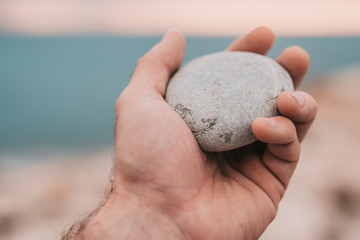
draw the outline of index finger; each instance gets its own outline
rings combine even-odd
[[[310,66],[310,56],[305,50],[298,46],[291,46],[286,49],[281,53],[277,59],[277,62],[281,65],[288,71],[292,78],[293,79],[294,87],[297,88],[300,84],[304,78]]]

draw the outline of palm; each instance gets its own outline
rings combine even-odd
[[[118,122],[120,130],[122,124],[126,124],[128,131],[135,133],[131,138],[137,139],[137,146],[127,140],[123,141],[118,134],[117,149],[121,148],[122,156],[118,156],[120,168],[137,174],[138,178],[144,182],[143,187],[153,189],[153,194],[161,194],[163,199],[176,206],[172,211],[181,216],[181,221],[177,222],[183,231],[191,235],[201,236],[212,228],[215,232],[211,235],[216,236],[217,229],[235,229],[239,231],[238,226],[253,225],[259,225],[259,232],[254,233],[257,237],[265,227],[275,215],[276,210],[273,203],[266,193],[248,178],[247,168],[241,173],[237,168],[239,162],[251,164],[255,162],[260,162],[260,156],[255,150],[254,146],[223,153],[204,153],[200,150],[196,141],[189,128],[181,118],[163,99],[152,96],[146,96],[128,100],[133,104],[127,104],[130,113],[134,107],[130,105],[135,104],[138,113],[136,119],[126,115],[127,109],[121,110],[124,114]],[[128,158],[124,153],[129,152],[130,154],[136,151],[133,147],[140,148],[147,153],[147,158]],[[200,224],[196,225],[187,225],[192,218],[202,222],[207,221],[207,225]],[[266,169],[252,169],[252,174],[259,174]],[[225,230],[229,235],[228,239],[239,234]],[[216,216],[211,222],[207,218],[209,213]],[[245,221],[250,214],[254,222]],[[132,122],[133,129],[129,128],[129,122]],[[228,218],[235,213],[236,218]],[[220,236],[225,236],[223,231]]]

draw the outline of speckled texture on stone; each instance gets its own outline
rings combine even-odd
[[[251,143],[256,140],[251,128],[253,120],[259,117],[269,117],[278,115],[276,104],[276,98],[281,91],[293,91],[293,84],[290,76],[276,61],[264,56],[247,52],[223,52],[206,55],[193,60],[180,69],[171,79],[167,88],[166,101],[184,120],[192,131],[200,146],[203,150],[215,152],[231,150]]]

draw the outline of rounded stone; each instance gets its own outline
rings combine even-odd
[[[253,120],[259,117],[270,117],[278,115],[276,100],[280,91],[293,91],[293,82],[287,71],[275,61],[265,56],[248,52],[222,52],[206,55],[191,61],[183,67],[170,79],[166,93],[166,101],[184,120],[191,130],[201,148],[205,151],[217,152],[230,150],[241,147],[256,141],[251,127]]]

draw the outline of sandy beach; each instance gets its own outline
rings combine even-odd
[[[360,158],[357,153],[360,146],[360,110],[359,106],[360,98],[360,71],[345,70],[326,77],[321,81],[315,81],[315,84],[305,85],[304,90],[309,92],[317,99],[319,106],[318,116],[306,139],[302,145],[301,160],[296,170],[288,190],[280,205],[277,217],[262,236],[260,240],[280,239],[305,240],[303,239],[355,240],[360,239]],[[0,156],[7,159],[0,167],[0,239],[16,240],[25,239],[59,239],[62,232],[76,220],[84,216],[97,206],[103,197],[104,188],[107,184],[112,162],[112,148],[100,151],[66,154],[48,155],[43,159],[35,161],[25,161],[28,156]],[[23,164],[6,164],[13,158],[15,163],[23,159]]]

